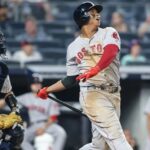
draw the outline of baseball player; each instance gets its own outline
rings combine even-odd
[[[4,99],[6,103],[9,107],[11,109],[11,113],[7,115],[5,114],[0,114],[0,141],[3,142],[9,143],[9,145],[11,146],[11,150],[12,149],[16,147],[20,148],[19,147],[23,139],[23,131],[22,120],[20,116],[20,112],[19,108],[17,104],[17,101],[12,91],[12,88],[9,77],[9,71],[7,66],[1,59],[0,64],[0,99]],[[4,35],[0,30],[0,55],[2,58],[5,57],[6,51],[5,43],[5,39]],[[2,144],[1,142],[0,149],[1,149]]]
[[[144,112],[146,116],[147,128],[147,134],[148,132],[146,143],[145,150],[149,150],[150,148],[150,98],[149,98],[146,104],[146,106]]]
[[[111,150],[132,150],[125,137],[119,120],[120,112],[120,88],[119,63],[120,41],[119,35],[115,29],[111,27],[99,28],[101,19],[100,11],[101,12],[103,8],[101,5],[96,5],[91,2],[85,2],[76,8],[74,12],[74,19],[80,30],[80,35],[68,46],[67,53],[67,76],[63,79],[48,87],[44,87],[38,92],[38,96],[43,99],[46,99],[49,93],[56,92],[69,88],[76,84],[79,80],[80,88],[80,103],[82,107],[84,112],[88,117],[92,124],[92,134],[93,132],[92,142],[82,147],[80,150],[105,150],[107,144]]]
[[[22,144],[22,146],[23,150],[34,150],[34,147],[32,143],[36,136],[43,135],[44,133],[48,133],[53,137],[54,141],[53,145],[52,150],[63,150],[65,144],[66,138],[66,133],[64,129],[59,125],[56,123],[59,115],[59,107],[57,103],[49,100],[44,102],[44,104],[40,99],[40,98],[36,96],[37,91],[42,87],[42,83],[41,85],[42,80],[39,75],[35,74],[33,74],[33,79],[32,79],[30,87],[31,87],[31,92],[21,95],[17,97],[18,101],[18,103],[28,108],[29,117],[30,119],[30,123],[29,127],[25,130],[24,140]]]

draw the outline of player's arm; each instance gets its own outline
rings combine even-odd
[[[36,131],[36,135],[40,135],[44,133],[50,125],[54,123],[58,120],[58,116],[56,115],[54,115],[50,117],[49,118],[42,128],[38,128]]]
[[[8,69],[7,65],[5,63],[1,62],[0,63],[1,72],[0,83],[0,90],[1,88],[0,93],[0,98],[4,98],[5,101],[7,105],[8,105],[11,110],[11,111],[18,112],[19,114],[18,104],[17,106],[17,101],[12,91],[12,87],[10,81],[8,73],[9,72]]]
[[[4,99],[0,99],[0,109],[2,109],[5,105],[6,104]]]
[[[85,80],[94,76],[101,71],[110,65],[116,56],[118,52],[119,49],[117,45],[113,44],[108,44],[108,46],[107,44],[105,48],[104,46],[104,52],[101,58],[98,63],[97,63],[95,67],[92,68],[88,71],[80,75],[76,78],[78,80],[85,79]]]
[[[58,121],[58,117],[60,113],[60,108],[58,104],[58,103],[52,101],[52,103],[51,101],[47,110],[48,118],[47,122],[42,126],[43,127],[36,130],[36,134],[39,135],[43,133],[48,129],[46,128],[50,128],[48,127],[52,125],[52,124],[57,122]]]
[[[46,93],[49,93],[58,92],[72,87],[76,85],[77,83],[76,79],[77,75],[75,76],[67,76],[54,84],[53,85],[48,87],[46,91],[48,92]]]
[[[43,99],[47,99],[49,93],[58,92],[72,87],[78,83],[78,81],[76,81],[76,78],[79,73],[75,59],[75,57],[70,54],[71,49],[72,51],[72,46],[69,46],[67,52],[67,62],[66,66],[67,70],[67,75],[64,79],[60,80],[52,85],[48,87],[45,87],[38,92],[37,96]]]
[[[59,114],[60,114],[60,108],[58,104],[58,103],[52,101],[52,103],[51,101],[48,109],[48,118],[49,118],[45,125],[44,126],[45,130],[46,129],[52,124],[56,122],[57,122]],[[55,97],[54,94],[53,96]]]
[[[8,105],[12,112],[15,112],[19,114],[20,113],[18,105],[17,100],[15,96],[12,91],[8,93],[7,93],[5,97],[5,101],[7,105]]]
[[[39,95],[37,96],[43,99],[47,99],[48,98],[48,94],[50,93],[57,92],[70,88],[76,85],[77,84],[79,83],[76,81],[76,79],[77,75],[73,76],[67,76],[61,80],[60,80],[52,85],[48,87],[45,87],[39,91],[37,95]]]

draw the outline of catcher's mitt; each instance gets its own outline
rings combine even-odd
[[[8,114],[0,114],[0,129],[6,129],[10,128],[16,123],[21,124],[22,122],[22,121],[21,117],[14,112],[11,113],[7,115]]]

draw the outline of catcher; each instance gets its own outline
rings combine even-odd
[[[19,149],[21,142],[22,144],[23,136],[23,131],[22,120],[20,116],[19,107],[18,109],[17,101],[12,91],[12,87],[10,81],[8,73],[8,68],[6,64],[4,62],[0,61],[0,99],[4,99],[6,103],[9,107],[11,111],[11,113],[7,115],[8,114],[0,114],[0,149],[10,149],[9,147],[11,147],[11,149]],[[4,34],[0,31],[0,56],[2,57],[1,61],[4,58],[6,53],[5,40]],[[2,146],[5,145],[2,143],[6,143],[7,147],[7,148]]]

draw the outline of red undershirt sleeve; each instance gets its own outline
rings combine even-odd
[[[97,64],[98,67],[99,65],[100,71],[101,71],[110,65],[116,56],[119,50],[119,47],[117,45],[113,44],[109,44],[104,47],[104,52],[100,60]]]

